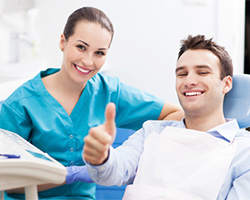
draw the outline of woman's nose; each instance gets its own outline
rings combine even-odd
[[[83,62],[85,66],[89,66],[93,65],[93,57],[91,53],[85,53],[83,57],[82,58],[82,62]]]

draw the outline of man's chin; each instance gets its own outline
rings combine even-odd
[[[201,114],[202,108],[198,108],[197,106],[195,107],[183,108],[185,113],[185,116],[195,116],[193,117],[197,116],[200,116]]]

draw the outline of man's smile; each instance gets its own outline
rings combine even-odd
[[[183,95],[186,96],[198,96],[204,93],[204,91],[187,91],[189,92],[184,92]]]

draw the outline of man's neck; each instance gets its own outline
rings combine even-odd
[[[213,128],[226,122],[225,118],[224,117],[223,113],[217,113],[217,115],[213,115],[199,116],[191,116],[185,115],[185,125],[187,129],[191,129],[201,131],[207,131]]]

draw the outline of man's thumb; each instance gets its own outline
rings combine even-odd
[[[106,107],[105,115],[106,119],[105,126],[106,131],[114,138],[115,138],[116,131],[115,120],[116,111],[116,107],[114,103],[109,103]]]

